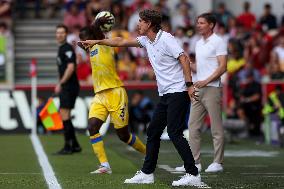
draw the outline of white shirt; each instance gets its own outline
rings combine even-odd
[[[225,42],[218,36],[214,33],[209,37],[205,41],[203,37],[197,42],[195,51],[196,55],[196,65],[197,73],[196,71],[197,81],[199,81],[206,80],[208,77],[212,75],[214,71],[218,68],[219,65],[217,60],[217,56],[223,55],[227,55],[227,50]],[[221,77],[216,80],[211,82],[206,86],[210,86],[219,87],[221,86]]]
[[[154,43],[153,41],[152,43],[148,37],[144,36],[137,37],[137,40],[141,47],[145,47],[151,64],[154,70],[156,76],[159,96],[163,96],[165,94],[169,93],[182,92],[187,90],[184,77],[183,70],[179,61],[178,62],[178,58],[184,51],[178,44],[177,40],[171,34],[161,30],[157,33]]]
[[[283,62],[284,60],[284,48],[280,46],[277,46],[273,49],[274,51],[277,55],[280,62]]]

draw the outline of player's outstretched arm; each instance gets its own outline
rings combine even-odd
[[[89,51],[88,45],[81,43],[83,42],[78,41],[77,44],[78,46],[87,52]]]
[[[105,45],[113,47],[140,47],[139,43],[138,43],[137,39],[124,39],[120,37],[115,37],[117,38],[107,39],[97,40],[93,40],[79,41],[80,43],[88,45],[90,47],[97,44],[101,45]]]

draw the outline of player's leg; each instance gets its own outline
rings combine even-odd
[[[136,150],[144,154],[146,154],[146,147],[140,139],[134,133],[130,133],[129,130],[128,126],[124,126],[124,127],[116,129],[117,134],[121,141],[125,142],[126,143],[130,146],[134,148]]]
[[[135,134],[131,134],[128,129],[129,116],[128,105],[128,99],[127,94],[124,88],[121,87],[110,90],[108,96],[108,100],[109,104],[113,108],[109,109],[111,117],[111,122],[113,123],[120,140],[126,143],[130,146],[134,148],[136,150],[144,154],[146,153],[146,148],[145,146],[139,138]]]
[[[90,173],[98,174],[105,173],[111,173],[111,169],[106,155],[103,141],[99,131],[103,123],[106,119],[108,115],[108,112],[106,108],[101,102],[99,99],[101,95],[102,94],[96,94],[90,108],[89,115],[88,125],[88,129],[90,136],[90,141],[92,145],[93,150],[100,163],[100,167],[96,170]]]

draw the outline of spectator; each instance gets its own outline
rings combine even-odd
[[[227,47],[228,42],[230,37],[227,31],[226,27],[223,23],[219,23],[218,26],[216,33],[218,35],[222,38],[226,45]]]
[[[143,131],[145,134],[147,124],[150,122],[153,112],[154,105],[150,98],[144,95],[142,91],[138,91],[134,93],[131,100],[129,116],[129,120],[131,128],[131,130],[135,133],[139,132],[139,128],[138,128],[140,124],[143,124]]]
[[[245,60],[239,47],[238,48],[238,44],[233,40],[230,40],[228,44],[228,49],[229,53],[227,67],[227,71],[229,75],[232,75],[241,69],[245,64]]]
[[[52,18],[56,16],[56,12],[62,7],[61,0],[44,0],[44,2],[43,3],[46,9],[46,17],[48,18]],[[39,9],[37,14],[36,12],[36,17],[39,17],[39,11],[40,11]]]
[[[188,44],[190,43],[190,39],[185,35],[185,29],[183,27],[179,26],[176,30],[175,32],[175,36],[177,40],[179,45],[182,46],[185,44],[183,43],[188,43]]]
[[[118,74],[121,80],[134,80],[136,68],[136,64],[135,63],[132,59],[133,59],[130,54],[129,51],[124,51],[120,54],[122,54],[122,56],[118,61],[117,66],[118,64]]]
[[[240,24],[242,24],[245,30],[246,31],[248,32],[254,28],[255,28],[256,24],[256,18],[254,14],[250,12],[250,3],[246,1],[245,3],[244,1],[243,8],[243,13],[240,14],[237,18],[237,22]]]
[[[5,81],[6,75],[6,70],[5,72],[6,65],[7,60],[6,62],[7,45],[6,47],[7,40],[6,35],[7,27],[6,23],[2,22],[0,24],[0,82]]]
[[[20,11],[19,12],[19,18],[21,18],[21,19],[26,17],[26,11],[28,0],[17,0],[16,6],[17,6]],[[34,3],[34,16],[35,18],[39,18],[41,17],[40,12],[41,4],[41,0],[35,0]]]
[[[264,6],[264,12],[260,19],[260,24],[261,24],[264,31],[270,30],[272,29],[276,29],[277,27],[277,21],[276,16],[271,13],[271,4],[267,3]]]
[[[190,17],[188,6],[186,3],[181,3],[178,10],[177,14],[172,16],[171,18],[171,22],[173,31],[174,31],[179,27],[189,28],[192,24],[192,21]]]
[[[172,30],[171,26],[170,21],[162,21],[161,26],[163,31],[170,33],[172,32]]]
[[[86,26],[86,22],[85,13],[84,11],[79,11],[78,7],[74,3],[70,5],[70,7],[66,13],[65,12],[64,19],[64,24],[69,27],[67,28],[72,32],[73,32],[75,28],[75,26],[80,26],[81,28],[85,26]]]
[[[3,69],[3,74],[0,73],[0,76],[1,74],[4,78],[5,72],[5,68],[6,64],[13,55],[14,49],[13,44],[13,37],[6,23],[0,21],[0,68],[1,72]]]
[[[280,65],[277,63],[271,63],[268,68],[269,70],[269,78],[272,80],[283,80],[284,78],[284,73],[282,70],[281,72]]]
[[[12,2],[11,0],[0,0],[0,20],[5,22],[8,26],[10,28],[12,24],[11,10],[11,6]]]
[[[134,2],[130,5],[129,10],[130,8],[130,14],[132,14],[136,12],[138,12],[145,9],[149,9],[153,6],[152,5],[148,0],[134,0]]]
[[[86,6],[86,5],[85,1],[81,0],[69,0],[67,1],[65,6],[67,11],[71,8],[71,6],[75,5],[79,11],[80,12],[85,10]],[[44,0],[47,1],[58,1],[56,0]]]
[[[281,22],[281,27],[284,27],[284,15],[282,15]],[[283,7],[284,7],[284,6],[283,5]]]
[[[271,143],[274,144],[279,144],[279,142],[282,147],[283,145],[282,140],[281,142],[279,137],[280,133],[279,132],[281,127],[283,127],[284,123],[284,94],[282,88],[283,87],[279,84],[280,85],[276,85],[274,91],[270,92],[266,103],[262,111],[265,116],[268,116],[270,123],[270,132]]]
[[[153,9],[161,13],[162,15],[162,22],[166,22],[170,21],[170,9],[168,8],[166,2],[167,4],[167,0],[159,0],[154,6],[153,8],[155,8]]]
[[[282,35],[281,37],[280,35],[278,42],[279,42],[278,45],[274,47],[271,53],[271,64],[274,64],[279,65],[281,73],[282,72],[284,72],[284,35]]]
[[[261,50],[260,41],[258,40],[253,36],[249,38],[245,45],[244,52],[244,57],[247,63],[253,64],[252,65],[253,67],[259,70],[262,70],[264,67],[265,61],[264,63],[262,58],[261,60]]]
[[[93,22],[96,15],[102,10],[102,6],[100,2],[100,0],[91,0],[87,3],[86,8],[86,21],[88,24],[88,25],[92,23]]]
[[[260,72],[256,69],[255,69],[251,63],[247,62],[246,62],[242,68],[237,74],[237,79],[240,84],[240,85],[245,83],[247,82],[247,78],[250,72],[253,76],[255,81],[260,83],[261,81],[261,76]]]
[[[5,22],[1,21],[0,22],[0,36],[9,37],[11,36],[11,32],[9,30],[8,26]]]
[[[237,36],[237,32],[238,28],[237,30],[238,25],[236,19],[232,17],[230,19],[229,17],[228,24],[228,31],[229,35],[231,38],[235,38]]]
[[[118,28],[119,29],[124,29],[124,31],[127,27],[127,14],[126,16],[125,11],[126,11],[122,4],[123,3],[119,1],[115,1],[115,2],[111,4],[111,10],[110,10],[113,15],[114,15],[115,19],[115,25],[113,27],[114,29]]]
[[[262,105],[261,101],[262,95],[261,85],[260,82],[256,81],[254,78],[254,71],[249,69],[246,75],[246,79],[245,82],[241,85],[242,89],[242,92],[240,98],[241,107],[244,112],[246,120],[248,124],[248,129],[250,137],[254,138],[255,137],[259,140],[261,140],[262,134],[260,129],[262,120]]]
[[[230,11],[227,10],[226,7],[225,3],[221,2],[223,3],[219,3],[218,8],[215,14],[216,15],[217,23],[223,23],[226,27],[226,28],[228,27],[229,19],[233,17],[233,16]]]
[[[141,81],[154,80],[154,74],[152,69],[149,63],[146,58],[143,58],[141,57],[137,59],[137,65],[136,72],[135,77],[136,75],[135,79]]]

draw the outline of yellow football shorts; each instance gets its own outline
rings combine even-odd
[[[115,124],[114,125],[114,128],[117,129],[122,128],[128,125],[129,118],[128,105],[128,97],[126,92],[124,88],[122,87],[116,87],[118,88],[114,88],[101,91],[97,93],[96,94],[92,101],[89,112],[89,118],[97,118],[103,121],[105,121],[108,115],[110,114],[111,119],[111,123]]]

